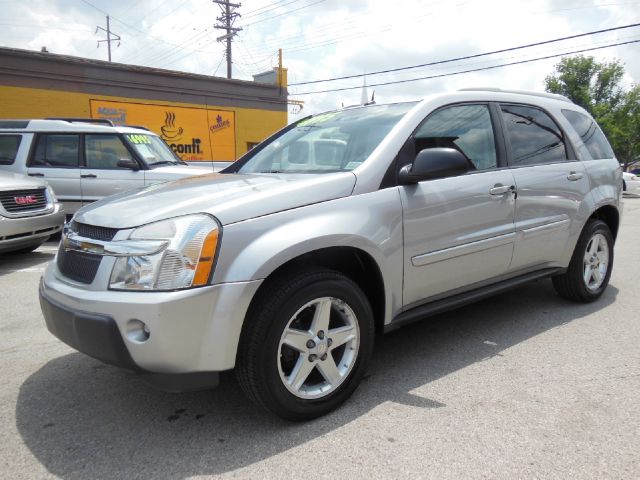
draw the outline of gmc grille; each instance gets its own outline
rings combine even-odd
[[[37,189],[0,191],[0,202],[7,213],[14,214],[27,213],[45,209],[47,206],[47,199],[45,193],[45,188],[39,188]]]

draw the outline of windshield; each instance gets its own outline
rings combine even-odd
[[[351,171],[364,162],[395,125],[416,103],[403,103],[390,105],[380,105],[349,109],[321,114],[303,120],[290,130],[274,140],[254,155],[243,165],[239,168],[238,173],[321,173],[343,171]]]
[[[182,163],[173,153],[163,140],[156,135],[142,134],[124,134],[127,140],[150,167],[161,165],[174,164]]]

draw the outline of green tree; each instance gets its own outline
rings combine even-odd
[[[618,158],[625,166],[640,159],[640,85],[636,85],[626,92],[621,84],[624,74],[624,65],[618,60],[607,62],[598,62],[593,57],[578,56],[563,58],[555,67],[555,72],[545,78],[545,87],[548,92],[565,95],[575,103],[586,109],[597,121],[607,136]]]

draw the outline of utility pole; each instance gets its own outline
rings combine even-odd
[[[108,61],[111,62],[111,42],[118,40],[118,47],[120,44],[121,37],[110,30],[110,19],[108,15],[106,17],[106,23],[107,27],[106,29],[100,26],[96,26],[96,35],[100,30],[106,33],[107,37],[105,40],[98,40],[97,45],[99,48],[100,43],[106,42],[108,47]]]
[[[243,28],[233,27],[234,21],[242,15],[234,11],[242,5],[239,3],[230,3],[230,0],[211,0],[220,6],[222,14],[215,19],[220,23],[214,25],[214,28],[219,29],[226,30],[226,34],[217,38],[218,43],[226,40],[227,77],[228,79],[232,79],[232,52],[231,43],[233,38]]]

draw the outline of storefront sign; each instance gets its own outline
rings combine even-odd
[[[236,160],[235,137],[235,115],[233,111],[215,110],[202,108],[180,107],[165,105],[119,102],[90,99],[92,118],[103,118],[111,120],[114,124],[143,126],[160,135],[167,143],[183,160],[192,161],[232,161]]]

